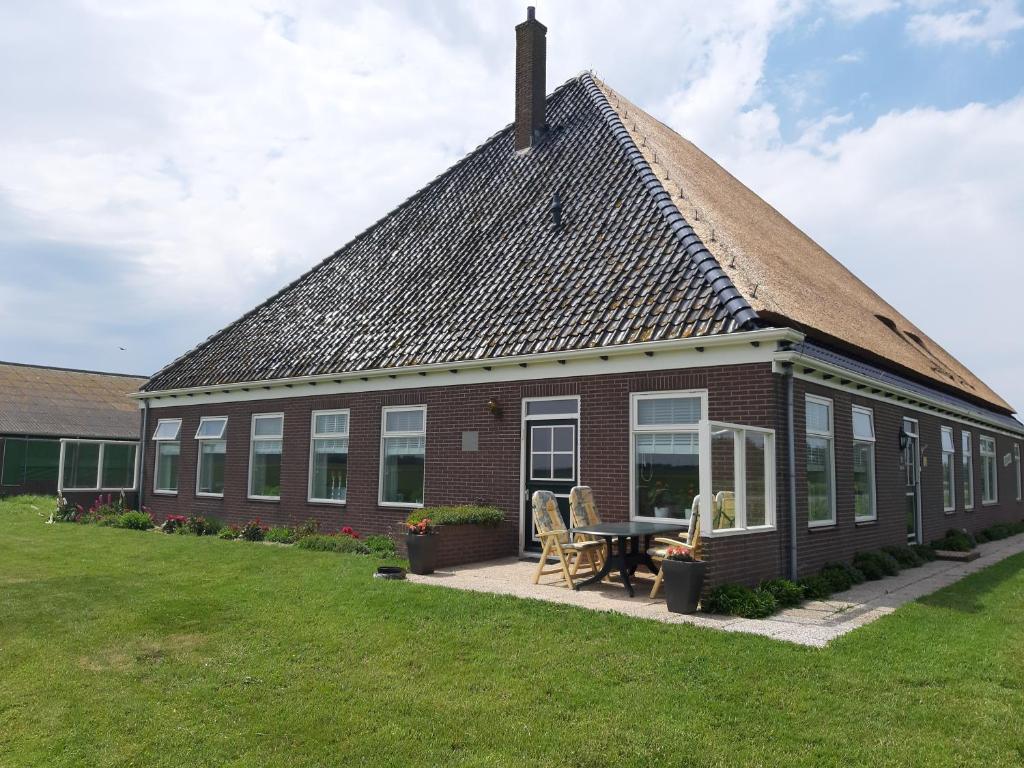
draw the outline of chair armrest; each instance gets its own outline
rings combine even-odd
[[[681,539],[673,539],[660,537],[656,537],[652,540],[657,543],[672,546],[682,546],[687,543]]]

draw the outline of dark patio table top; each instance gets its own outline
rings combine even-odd
[[[602,537],[625,537],[652,536],[664,533],[676,533],[685,529],[685,524],[682,520],[675,524],[634,521],[620,522],[605,523],[589,526],[572,527],[571,532]]]

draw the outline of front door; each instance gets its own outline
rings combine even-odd
[[[524,416],[524,448],[523,551],[540,551],[540,546],[534,535],[532,515],[532,496],[535,491],[546,490],[554,493],[564,521],[569,526],[569,492],[578,482],[578,463],[577,456],[578,434],[578,415],[553,415],[543,412],[556,410],[555,403],[559,403],[562,410],[578,409],[578,400],[535,401],[546,405],[533,410],[542,412],[529,415],[529,409]]]
[[[912,543],[919,543],[920,497],[920,466],[918,424],[914,419],[903,419],[903,461],[906,479],[905,496],[908,541]]]

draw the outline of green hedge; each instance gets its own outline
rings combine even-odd
[[[319,551],[327,551],[362,554],[367,554],[371,551],[363,542],[346,535],[332,535],[315,534],[313,535],[305,536],[297,541],[294,546],[300,549]]]
[[[494,527],[498,526],[503,519],[503,512],[495,507],[466,505],[450,506],[430,507],[416,510],[408,516],[407,522],[411,524],[417,523],[424,519],[428,519],[435,525],[460,525],[471,524]]]

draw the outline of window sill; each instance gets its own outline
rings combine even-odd
[[[982,507],[988,507],[997,506],[999,502],[997,501],[999,500],[994,500],[992,501],[982,502]]]
[[[247,500],[268,503],[280,503],[280,497],[256,496],[248,495]]]
[[[315,498],[307,498],[307,503],[310,504],[320,505],[337,506],[345,506],[348,500],[317,499]]]
[[[821,530],[823,531],[836,529],[837,525],[836,521],[824,522],[808,523],[807,527],[809,531],[814,531]]]
[[[874,525],[876,525],[878,522],[877,516],[872,518],[867,518],[855,519],[855,527],[864,527]]]
[[[224,494],[222,493],[218,494],[212,493],[196,492],[195,497],[199,498],[203,498],[224,499]]]
[[[701,537],[705,537],[710,539],[717,538],[723,538],[746,535],[751,535],[760,533],[773,532],[776,530],[776,526],[755,526],[757,527],[726,529],[718,530],[705,534],[701,532]]]
[[[655,523],[669,525],[677,525],[682,528],[688,527],[689,523],[689,519],[675,518],[661,518],[650,516],[643,516],[637,515],[630,518],[630,521]]]
[[[153,495],[172,497],[178,496],[178,491],[157,490],[153,489]]]
[[[388,502],[378,501],[378,507],[394,509],[422,509],[425,505],[422,503],[406,503]]]
[[[944,514],[948,516],[949,515],[951,515],[955,514],[957,510],[955,508],[951,509],[944,509]]]

